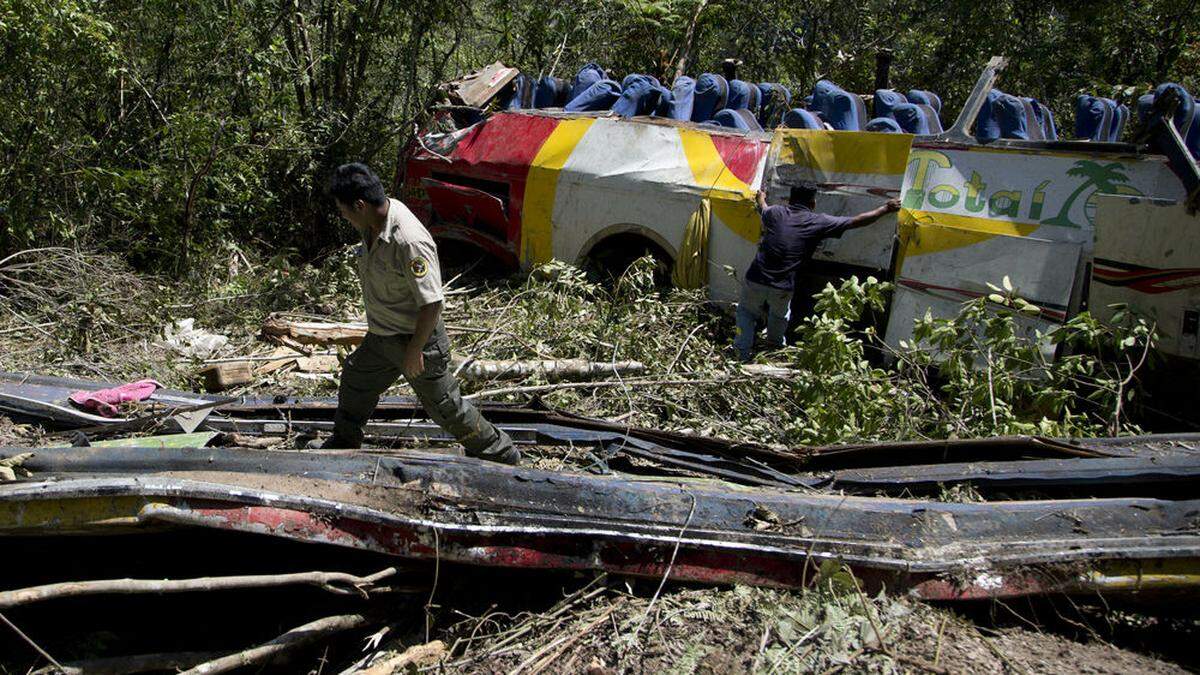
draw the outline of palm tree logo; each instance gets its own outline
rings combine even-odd
[[[1108,163],[1103,165],[1093,161],[1082,160],[1077,162],[1066,172],[1068,176],[1083,177],[1087,179],[1076,188],[1066,200],[1057,215],[1042,221],[1043,224],[1071,227],[1081,227],[1069,219],[1069,214],[1076,201],[1089,187],[1096,191],[1108,193],[1117,193],[1120,189],[1118,184],[1128,182],[1129,178],[1125,173],[1126,169],[1121,163]]]

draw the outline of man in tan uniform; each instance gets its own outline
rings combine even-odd
[[[461,397],[458,383],[449,371],[450,344],[441,316],[443,303],[442,282],[436,246],[429,232],[403,203],[387,197],[379,180],[363,163],[341,165],[335,171],[329,188],[343,217],[353,225],[363,239],[357,262],[369,330],[362,344],[346,359],[342,374],[333,436],[321,446],[327,448],[360,448],[364,426],[378,404],[379,397],[403,374],[430,417],[460,442],[471,456],[517,465],[521,457],[510,437],[483,418],[475,407]]]

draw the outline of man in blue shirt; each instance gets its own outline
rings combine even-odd
[[[773,347],[784,346],[796,273],[808,263],[822,239],[839,237],[847,230],[869,225],[888,213],[898,210],[900,200],[892,199],[875,209],[850,217],[833,216],[815,212],[816,185],[804,184],[791,188],[788,204],[767,207],[764,190],[757,193],[757,203],[762,217],[762,232],[756,256],[745,274],[736,314],[737,330],[734,346],[740,359],[744,361],[751,357],[758,323],[766,307],[767,341]]]

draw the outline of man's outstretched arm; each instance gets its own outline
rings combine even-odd
[[[756,193],[756,205],[760,213],[766,210],[767,206],[766,195],[766,188],[760,188]]]
[[[872,224],[884,215],[898,210],[900,206],[899,199],[890,199],[883,205],[872,210],[861,213],[853,217],[846,229],[852,229],[866,226]]]

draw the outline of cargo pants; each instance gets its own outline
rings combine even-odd
[[[450,345],[444,324],[440,321],[423,349],[424,371],[419,377],[407,380],[426,412],[441,428],[455,437],[464,447],[468,455],[499,462],[517,464],[521,455],[507,434],[486,420],[472,404],[462,398],[458,382],[450,371]],[[341,377],[333,437],[322,447],[337,448],[361,448],[365,425],[378,404],[379,398],[403,373],[403,362],[411,335],[384,336],[368,333],[361,344],[345,361]]]

